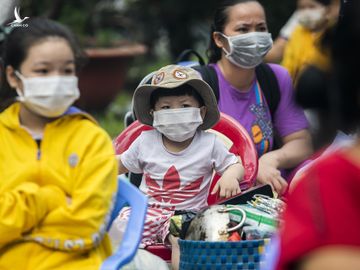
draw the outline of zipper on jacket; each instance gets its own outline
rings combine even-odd
[[[35,140],[38,148],[37,153],[37,160],[40,160],[41,158],[41,139],[37,139]]]

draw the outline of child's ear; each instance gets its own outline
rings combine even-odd
[[[206,114],[207,110],[206,106],[202,106],[201,108],[200,106],[200,112],[202,119],[204,119]]]
[[[154,110],[152,109],[151,108],[149,114],[153,117]]]
[[[7,66],[5,71],[7,80],[10,86],[15,89],[18,88],[23,89],[23,87],[22,83],[18,78],[15,73],[15,69],[11,66]]]

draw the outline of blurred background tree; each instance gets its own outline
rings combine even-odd
[[[108,47],[120,40],[125,40],[129,41],[133,40],[131,33],[127,30],[132,27],[128,25],[125,19],[121,14],[120,8],[117,7],[116,2],[118,1],[108,0],[79,0],[75,1],[63,0],[22,0],[21,3],[22,13],[30,17],[40,16],[49,18],[65,24],[70,27],[75,34],[76,34],[83,46],[88,47]]]
[[[184,0],[180,1],[162,0],[129,0],[125,1],[123,13],[126,17],[131,18],[139,40],[146,44],[152,53],[156,52],[159,40],[166,40],[168,43],[167,48],[172,61],[186,48],[194,48],[204,51],[207,47],[210,36],[210,27],[216,4],[219,0]],[[275,38],[281,28],[295,9],[296,4],[296,0],[264,0],[260,2],[264,5],[267,15],[270,32],[273,33],[273,38]]]
[[[108,47],[112,44],[126,41],[144,43],[148,49],[147,54],[138,56],[132,61],[127,73],[126,84],[117,99],[104,112],[96,112],[99,121],[109,132],[112,137],[120,131],[124,112],[129,109],[132,92],[143,77],[150,72],[166,64],[173,63],[178,56],[183,50],[191,48],[196,50],[205,57],[210,35],[210,27],[217,0],[183,0],[179,1],[171,0],[73,0],[11,0],[21,7],[21,15],[30,17],[43,16],[56,20],[69,26],[74,32],[84,47]],[[296,0],[260,0],[266,9],[269,29],[275,39],[280,29],[285,23],[295,9]]]
[[[174,62],[182,51],[189,48],[195,49],[205,58],[210,36],[210,27],[217,2],[222,0],[184,0],[180,1],[168,0],[118,0],[114,2],[122,3],[121,8],[119,11],[122,17],[126,19],[128,25],[131,26],[131,32],[135,39],[145,44],[149,49],[145,59],[139,61],[137,66],[133,67],[131,72],[132,76],[141,75],[137,82],[146,74],[162,65]],[[279,31],[296,8],[296,0],[260,0],[266,10],[269,29],[273,36],[274,40],[277,36]]]
[[[186,48],[194,48],[202,51],[206,49],[210,35],[209,30],[216,4],[219,0],[184,0],[180,1],[168,0],[79,0],[75,1],[63,0],[21,0],[22,13],[28,16],[45,16],[66,24],[77,34],[80,40],[91,41],[91,37],[96,37],[102,40],[110,39],[115,40],[121,38],[136,40],[145,44],[149,49],[149,56],[158,57],[158,52],[167,53],[172,61]],[[270,32],[276,37],[280,28],[290,16],[296,5],[296,0],[260,0],[266,10]]]

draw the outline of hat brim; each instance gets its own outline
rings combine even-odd
[[[216,124],[219,121],[220,115],[217,105],[216,99],[212,89],[205,81],[198,79],[191,79],[185,81],[181,84],[177,84],[177,87],[184,84],[187,84],[193,87],[199,94],[202,98],[206,107],[206,114],[203,120],[203,124],[199,126],[200,129],[205,130],[210,128]],[[133,100],[133,106],[136,117],[141,123],[152,126],[153,122],[153,118],[150,112],[151,108],[150,103],[150,97],[153,91],[160,88],[172,90],[171,89],[175,88],[170,86],[168,87],[161,86],[161,87],[148,84],[143,84],[136,89],[134,93]]]

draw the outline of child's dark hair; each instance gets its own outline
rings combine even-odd
[[[218,1],[218,4],[215,11],[213,18],[213,22],[211,26],[210,33],[210,42],[209,46],[207,50],[207,55],[209,59],[209,63],[215,63],[219,60],[221,59],[222,50],[218,47],[217,46],[214,41],[212,36],[213,32],[219,32],[223,33],[226,23],[227,25],[228,19],[228,15],[229,11],[228,9],[233,6],[238,4],[250,2],[256,2],[260,4],[259,1],[255,0],[226,0],[222,1]]]
[[[42,41],[50,37],[57,37],[62,38],[67,41],[73,52],[75,57],[75,64],[78,69],[85,58],[84,54],[78,45],[76,39],[70,30],[66,26],[51,20],[44,18],[32,18],[26,21],[27,27],[18,27],[6,26],[6,24],[0,28],[0,32],[2,39],[0,41],[1,65],[0,69],[2,73],[0,77],[2,81],[0,87],[0,100],[2,101],[11,99],[17,94],[7,84],[5,78],[5,68],[10,65],[16,70],[20,67],[22,62],[26,59],[28,51],[33,45]]]
[[[204,106],[204,102],[202,98],[199,94],[192,86],[188,84],[185,84],[178,87],[172,89],[160,88],[157,89],[153,91],[150,97],[150,104],[152,109],[154,109],[156,103],[159,99],[160,97],[171,96],[181,96],[185,95],[194,97],[199,103],[200,107]]]

